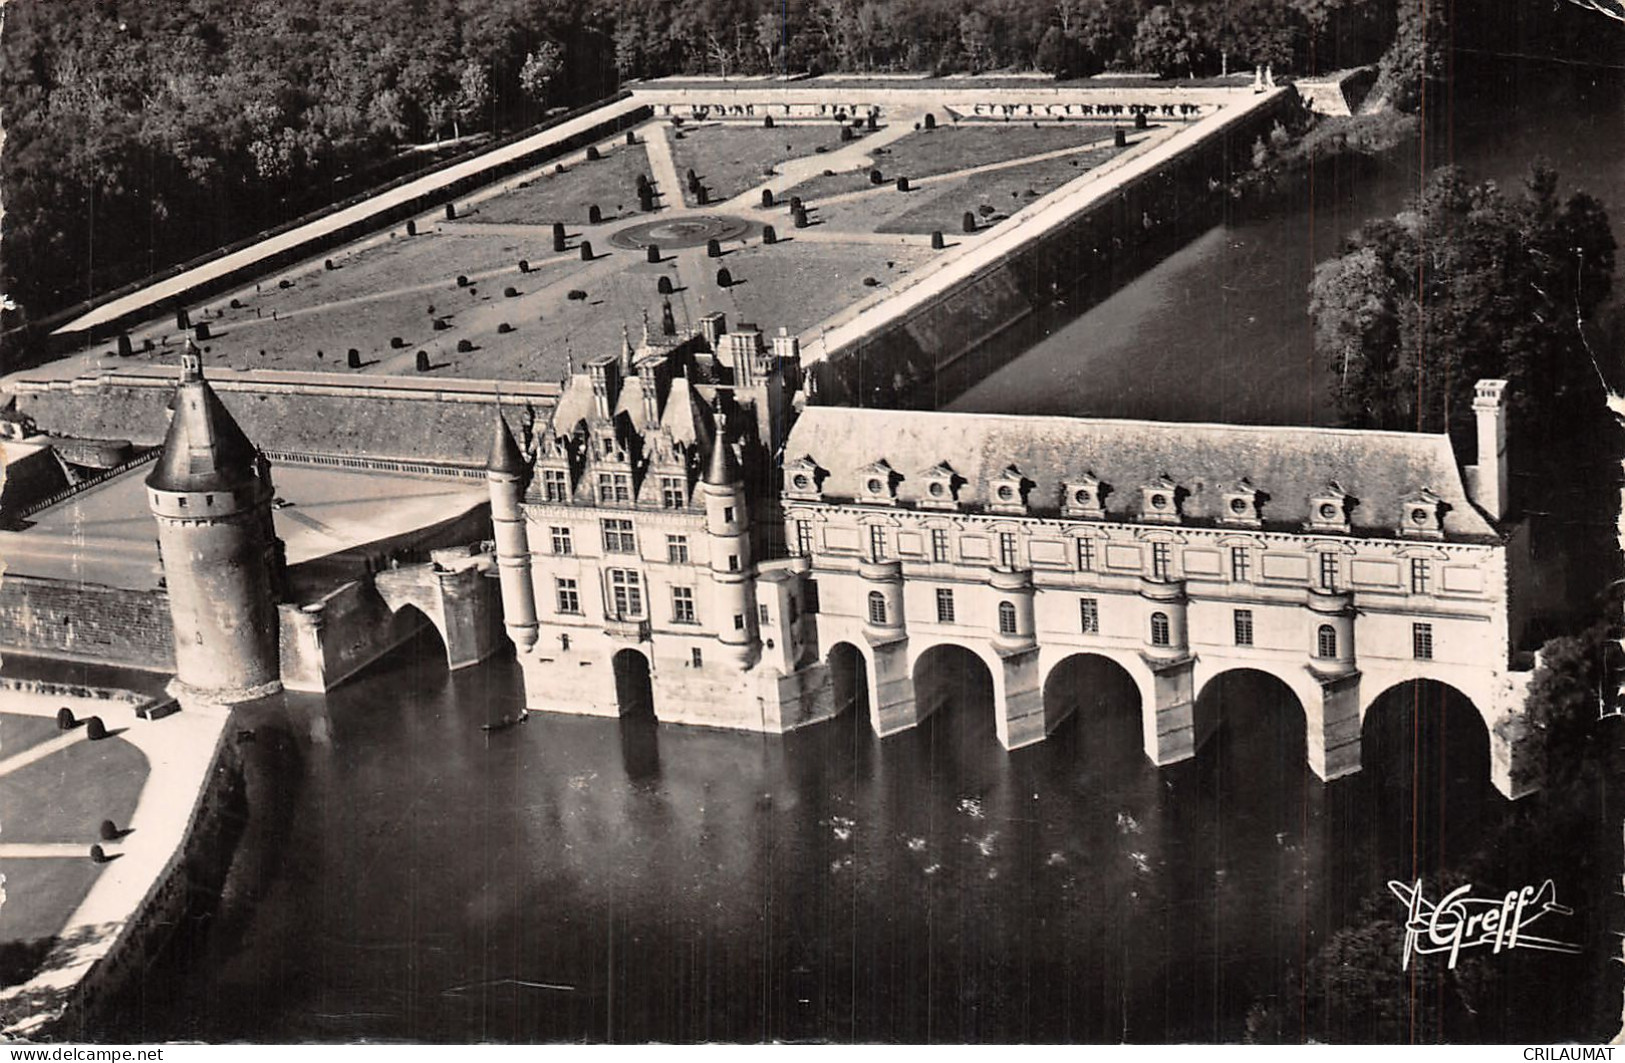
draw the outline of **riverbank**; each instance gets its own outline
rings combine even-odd
[[[208,886],[214,868],[224,868],[240,820],[241,768],[226,716],[183,711],[152,720],[142,714],[155,700],[131,691],[8,677],[0,680],[0,703],[11,716],[54,718],[59,708],[69,707],[77,717],[100,716],[113,740],[128,743],[145,758],[148,773],[127,823],[118,823],[120,838],[102,842],[107,858],[83,898],[58,931],[31,977],[0,992],[0,1035],[10,1039],[89,1039],[104,1003],[131,988],[183,916],[194,889]],[[27,821],[28,809],[10,807],[7,816]],[[0,852],[8,865],[31,856]],[[88,845],[77,859],[90,860]]]

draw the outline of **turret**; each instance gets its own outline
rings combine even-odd
[[[720,630],[719,639],[738,667],[749,667],[757,657],[758,643],[754,586],[755,566],[751,551],[750,520],[741,470],[727,437],[725,417],[719,409],[715,416],[714,431],[701,488],[706,514],[706,529],[710,544],[710,561]]]
[[[281,541],[275,535],[271,512],[273,493],[268,462],[251,443],[205,379],[199,352],[188,342],[171,419],[159,459],[145,481],[156,525],[175,638],[177,693],[182,700],[224,705],[252,700],[280,689],[279,627],[275,596],[283,581]]]
[[[486,470],[490,498],[505,630],[521,654],[534,646],[538,637],[538,623],[527,530],[521,502],[529,469],[499,408],[496,415],[494,436]]]

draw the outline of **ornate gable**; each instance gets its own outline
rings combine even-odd
[[[959,508],[959,491],[966,481],[949,463],[943,461],[922,472],[920,476],[923,488],[918,504],[921,508],[952,511]]]

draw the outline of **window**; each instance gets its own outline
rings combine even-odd
[[[761,603],[758,608],[758,615],[759,623],[764,626],[769,624],[769,608],[767,604]]]
[[[1425,660],[1434,658],[1432,625],[1428,623],[1414,623],[1413,628],[1413,655],[1416,659]]]
[[[1248,548],[1243,546],[1233,546],[1231,552],[1232,580],[1239,582],[1247,582],[1250,578],[1250,553]]]
[[[614,619],[642,619],[644,615],[641,581],[639,573],[633,570],[613,569],[609,572],[610,577],[611,601]]]
[[[1429,559],[1419,558],[1411,558],[1410,563],[1410,572],[1411,594],[1426,594],[1430,592],[1431,578],[1431,567]]]
[[[740,564],[738,555],[729,555],[728,560],[728,568],[730,572],[737,572],[740,568]]]
[[[939,563],[946,563],[950,561],[949,548],[949,539],[947,530],[942,528],[932,528],[931,534],[932,561]]]
[[[598,473],[598,495],[600,504],[625,504],[631,502],[631,479],[629,473]]]
[[[556,578],[557,606],[558,612],[562,614],[577,614],[581,612],[577,581],[572,578]]]
[[[1335,659],[1337,655],[1337,635],[1335,629],[1330,625],[1320,625],[1317,632],[1316,657],[1323,659]]]
[[[868,619],[871,624],[884,626],[887,622],[887,610],[885,598],[882,593],[876,591],[868,593]]]
[[[1171,645],[1171,632],[1169,618],[1164,612],[1154,612],[1150,619],[1151,641],[1154,646],[1165,647]]]
[[[680,509],[684,507],[686,501],[684,488],[685,484],[683,479],[672,477],[661,477],[661,491],[662,507],[666,509]]]
[[[731,524],[735,523],[735,507],[731,506],[724,507],[723,515],[724,523]]]
[[[185,497],[179,497],[178,502],[179,508],[186,508],[188,504],[188,499]]]
[[[1099,612],[1097,599],[1092,598],[1084,598],[1080,600],[1081,628],[1083,634],[1099,634]]]
[[[886,559],[886,536],[885,529],[877,524],[869,526],[870,554],[872,561],[881,561]]]
[[[569,652],[571,648],[571,639],[569,634],[564,633],[559,635],[560,648],[562,652]]]
[[[1076,543],[1077,559],[1077,566],[1080,571],[1093,571],[1095,564],[1095,543],[1093,539],[1087,538],[1079,538]]]
[[[571,528],[562,526],[552,526],[551,531],[551,536],[553,553],[557,555],[569,555],[573,553]]]
[[[733,625],[735,630],[745,630],[745,616],[742,614],[735,614],[733,617]]]
[[[1171,567],[1171,549],[1168,543],[1157,542],[1152,544],[1152,569],[1153,579],[1165,580],[1169,578]]]
[[[687,535],[667,534],[667,548],[668,562],[676,564],[687,564],[690,559]]]
[[[544,495],[547,502],[569,502],[568,478],[565,470],[547,469],[543,471]]]
[[[812,521],[798,518],[795,522],[796,545],[797,555],[807,557],[813,555],[813,544]]]
[[[1000,565],[1005,569],[1014,569],[1017,563],[1016,542],[1016,535],[1012,532],[999,532]]]
[[[946,588],[937,588],[936,593],[936,603],[937,619],[939,623],[955,623],[955,612],[953,590]]]
[[[815,579],[808,579],[805,583],[805,611],[810,614],[816,614],[820,612],[820,595],[818,583]]]
[[[1254,645],[1253,614],[1251,610],[1237,609],[1233,615],[1234,639],[1236,646],[1250,646]]]
[[[637,547],[632,522],[626,519],[604,519],[602,525],[604,548],[607,553],[636,553]]]
[[[674,587],[672,591],[673,613],[673,621],[677,623],[692,624],[697,622],[695,610],[693,589],[686,587]]]
[[[998,617],[998,630],[1001,635],[1013,635],[1017,633],[1017,616],[1015,606],[1010,601],[1000,601],[997,611]]]
[[[695,647],[691,649],[691,663],[692,667],[698,668],[703,666],[703,656],[701,648]]]
[[[1336,591],[1338,579],[1338,558],[1336,554],[1328,552],[1324,552],[1319,555],[1319,583],[1321,588],[1328,591]]]

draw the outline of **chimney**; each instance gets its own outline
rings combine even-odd
[[[714,353],[720,350],[721,337],[727,333],[726,315],[721,312],[712,312],[703,316],[700,321],[702,334],[709,349]]]
[[[1495,522],[1503,519],[1508,509],[1508,475],[1506,455],[1506,429],[1505,380],[1481,380],[1476,383],[1473,405],[1476,420],[1477,464],[1469,469],[1468,483],[1473,501]]]
[[[799,339],[788,334],[788,329],[781,325],[773,341],[773,348],[775,357],[780,363],[799,364]]]

